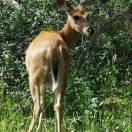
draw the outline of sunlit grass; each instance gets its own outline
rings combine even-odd
[[[131,112],[131,104],[130,100],[126,99],[127,103],[126,104],[118,105],[116,103],[116,107],[112,104],[113,106],[108,106],[108,105],[103,107],[93,108],[86,109],[82,115],[83,116],[78,116],[73,110],[72,116],[69,116],[65,114],[65,117],[63,123],[64,132],[130,132],[132,131]],[[26,131],[30,123],[32,117],[30,115],[26,116],[19,108],[14,110],[14,108],[16,104],[11,103],[9,98],[8,100],[7,98],[6,102],[1,102],[0,113],[0,132],[21,132]],[[54,131],[55,122],[54,117],[49,117],[44,119],[43,119],[40,131],[50,132]],[[113,107],[113,109],[109,109],[112,107]],[[122,100],[122,101],[123,102],[125,99]]]

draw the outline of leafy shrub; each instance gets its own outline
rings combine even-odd
[[[130,113],[130,105],[132,93],[131,92],[131,74],[132,69],[131,58],[132,45],[131,36],[131,19],[126,21],[121,21],[119,20],[112,23],[114,24],[107,25],[97,39],[87,36],[83,36],[80,42],[78,43],[76,48],[71,51],[72,60],[71,63],[71,72],[66,90],[65,103],[65,111],[68,116],[65,120],[64,125],[67,131],[85,131],[89,130],[94,131],[130,131],[131,124],[129,119]],[[23,127],[27,126],[30,119],[27,118],[30,114],[32,110],[31,96],[29,91],[28,78],[25,66],[25,52],[29,44],[36,35],[42,30],[59,30],[66,21],[66,17],[65,13],[59,10],[54,1],[45,0],[41,1],[37,0],[32,1],[22,0],[19,9],[15,8],[9,1],[0,1],[0,26],[1,24],[0,33],[0,85],[0,124],[2,127],[0,131],[18,131],[23,130]],[[95,0],[91,7],[92,11],[91,22],[93,26],[95,26],[107,19],[109,19],[117,14],[117,13],[128,10],[131,5],[130,0],[119,0],[115,1],[111,0],[103,3],[99,7]],[[46,121],[46,128],[48,132],[49,121],[52,126],[54,121],[49,118],[53,117],[52,111],[53,101],[51,90],[47,90],[47,112],[48,118]],[[72,4],[77,4],[78,1],[73,1]],[[11,122],[9,128],[6,126]],[[15,123],[16,128],[12,127]],[[68,123],[72,121],[72,125]],[[97,130],[95,126],[97,126]]]

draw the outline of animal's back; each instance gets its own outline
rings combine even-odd
[[[46,32],[42,31],[32,42],[29,46],[29,47],[27,51],[28,52],[30,50],[36,51],[37,49],[41,47],[41,49],[45,49],[49,48],[49,47],[53,49],[59,46],[60,45],[66,45],[62,37],[56,32]]]

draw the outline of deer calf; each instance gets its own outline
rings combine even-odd
[[[89,21],[89,13],[88,9],[84,6],[85,2],[75,7],[71,7],[71,6],[67,4],[66,0],[58,0],[57,2],[60,8],[64,10],[68,15],[67,23],[66,24],[62,30],[58,31],[42,31],[32,42],[29,46],[26,52],[26,66],[29,76],[29,81],[30,89],[34,105],[33,114],[33,118],[29,127],[28,132],[32,131],[36,123],[38,123],[37,131],[38,130],[39,130],[41,123],[43,113],[45,110],[45,98],[46,90],[47,86],[52,86],[52,90],[55,94],[54,109],[56,117],[56,132],[62,132],[62,128],[61,126],[62,122],[63,110],[64,94],[67,82],[67,80],[69,69],[69,51],[73,46],[74,48],[76,43],[80,38],[82,33],[88,33],[93,34],[93,30],[94,29],[90,28]]]

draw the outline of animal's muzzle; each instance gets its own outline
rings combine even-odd
[[[94,29],[90,27],[90,29],[89,27],[87,32],[91,35],[93,35],[95,31],[94,30]]]

